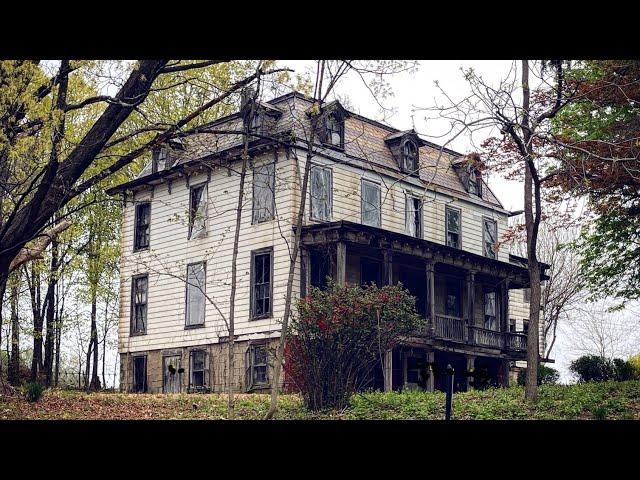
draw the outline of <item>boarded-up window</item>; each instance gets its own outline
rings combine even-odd
[[[418,238],[422,238],[422,201],[419,199],[409,195],[406,196],[405,220],[405,224],[407,234]]]
[[[487,219],[483,219],[483,244],[484,256],[494,259],[496,259],[497,255],[495,250],[495,246],[497,241],[497,223],[493,220]]]
[[[381,227],[381,194],[380,185],[364,180],[362,182],[362,224],[377,227]]]
[[[133,357],[133,382],[132,389],[134,393],[143,393],[147,391],[147,359],[146,355],[142,355]]]
[[[186,326],[189,327],[204,325],[205,317],[205,304],[206,300],[205,293],[206,271],[206,266],[204,262],[187,265],[186,305]]]
[[[146,332],[147,318],[148,290],[148,278],[147,274],[142,276],[137,276],[132,279],[131,332],[133,334],[142,334]]]
[[[180,393],[181,389],[181,379],[182,375],[180,371],[181,369],[181,358],[178,354],[173,356],[167,356],[163,357],[163,393]]]
[[[136,205],[135,216],[134,248],[134,250],[139,250],[149,248],[150,230],[150,203],[146,202],[147,203],[141,203]]]
[[[322,220],[327,221],[331,219],[332,211],[332,169],[318,166],[312,166],[310,173],[311,189],[311,218],[315,220]]]
[[[252,252],[252,277],[251,288],[252,308],[251,314],[252,318],[270,317],[272,310],[272,264],[273,254],[272,249],[259,251]]]
[[[255,167],[253,175],[253,212],[252,223],[258,223],[274,219],[275,204],[274,206],[275,174],[275,164],[271,163]]]
[[[190,382],[189,391],[201,391],[207,388],[207,376],[208,371],[207,364],[207,356],[205,350],[194,350],[190,352]]]
[[[201,238],[206,232],[207,202],[206,193],[206,184],[202,184],[197,186],[191,187],[190,192],[189,228],[189,238]]]
[[[497,318],[496,291],[489,291],[484,293],[484,328],[492,330],[498,330]]]
[[[446,210],[446,227],[447,245],[454,248],[461,248],[460,241],[461,224],[460,219],[460,210],[447,207]]]
[[[268,349],[266,344],[260,344],[258,345],[250,345],[247,351],[246,357],[247,371],[247,389],[258,388],[264,388],[269,385],[268,362]]]

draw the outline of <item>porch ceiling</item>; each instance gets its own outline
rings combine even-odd
[[[524,288],[528,286],[528,269],[524,266],[492,259],[476,254],[426,240],[399,233],[348,221],[339,221],[302,226],[301,240],[302,244],[309,247],[335,243],[340,241],[403,254],[421,258],[426,261],[446,264],[501,278],[508,278],[512,281],[511,288]],[[545,280],[547,276],[543,274],[540,279]]]

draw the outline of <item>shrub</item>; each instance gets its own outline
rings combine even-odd
[[[29,381],[24,388],[24,395],[27,401],[31,403],[37,402],[41,397],[44,391],[44,386],[40,382],[36,381]]]
[[[614,375],[616,381],[628,381],[634,379],[634,369],[631,363],[621,359],[617,358],[613,360],[614,366]]]
[[[611,380],[615,378],[615,364],[609,359],[595,355],[585,355],[571,362],[569,369],[577,376],[579,382],[590,382],[588,381],[601,382]]]
[[[640,353],[639,352],[638,354],[631,356],[628,361],[632,368],[633,372],[633,379],[640,380]]]
[[[555,385],[559,379],[560,375],[558,371],[552,367],[548,367],[544,365],[539,365],[537,375],[537,385]],[[518,374],[517,381],[517,385],[524,386],[526,382],[526,373],[527,369],[523,367]]]
[[[396,345],[400,338],[413,332],[424,324],[424,319],[417,315],[415,308],[415,299],[401,284],[379,288],[373,284],[363,287],[347,285],[341,287],[330,281],[326,290],[311,288],[308,296],[298,302],[296,315],[292,320],[290,333],[285,352],[285,377],[288,388],[293,387],[301,393],[305,405],[309,410],[342,409],[348,405],[350,396],[370,382],[374,368],[386,351]]]

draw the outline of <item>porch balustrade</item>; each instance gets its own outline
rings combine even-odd
[[[526,351],[527,345],[527,335],[522,333],[514,333],[497,331],[469,325],[466,319],[447,315],[436,314],[434,317],[433,328],[433,335],[435,338],[466,343],[486,347],[516,351]],[[430,330],[427,327],[423,332],[427,334]]]

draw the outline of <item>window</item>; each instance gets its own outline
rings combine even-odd
[[[484,256],[494,259],[496,259],[497,255],[494,248],[497,240],[497,225],[495,221],[488,219],[483,219],[483,252]]]
[[[152,174],[157,172],[165,169],[168,156],[168,150],[166,146],[162,146],[155,149],[152,154]]]
[[[382,274],[382,265],[379,261],[371,259],[366,258],[362,258],[361,263],[361,284],[362,286],[371,284],[371,282],[375,283],[378,287],[382,286],[381,278]]]
[[[377,227],[381,227],[381,210],[380,206],[381,202],[381,193],[379,185],[362,179],[362,223],[366,225]]]
[[[326,138],[324,143],[334,146],[342,148],[343,146],[343,132],[344,134],[343,122],[341,122],[335,114],[329,114],[326,118],[325,122],[325,126],[326,132],[325,131]]]
[[[310,270],[310,280],[311,286],[322,289],[327,288],[327,277],[332,277],[332,257],[327,251],[309,250]]]
[[[207,388],[207,372],[208,370],[206,361],[207,355],[205,350],[194,350],[190,352],[190,380],[189,391],[200,391]]]
[[[246,361],[247,365],[247,385],[248,389],[263,387],[269,386],[268,365],[268,351],[266,343],[259,345],[250,345],[247,351],[247,357]]]
[[[146,333],[147,315],[148,291],[148,275],[143,275],[141,276],[137,276],[132,279],[132,298],[131,321],[131,334],[142,334]]]
[[[480,191],[477,172],[475,168],[469,166],[468,179],[468,192],[472,194],[480,196]]]
[[[460,219],[461,215],[461,211],[457,209],[446,207],[446,244],[451,247],[461,249],[461,223]]]
[[[207,211],[206,190],[206,184],[203,184],[191,187],[190,192],[189,226],[189,237],[190,239],[203,237],[206,232],[206,215]]]
[[[251,119],[249,126],[249,133],[259,134],[258,135],[262,133],[263,120],[263,116],[257,108]]]
[[[134,251],[145,249],[149,248],[150,230],[150,205],[149,201],[144,203],[140,203],[136,205],[135,216],[134,248]]]
[[[311,178],[311,218],[317,220],[330,221],[332,213],[332,169],[318,166],[312,166],[310,174]]]
[[[484,328],[491,330],[498,330],[497,318],[496,309],[496,291],[489,291],[484,293]]]
[[[138,356],[133,356],[133,383],[132,388],[134,393],[143,393],[147,391],[147,359],[146,355],[142,355]]]
[[[510,318],[509,321],[509,332],[514,333],[517,331],[516,323],[516,319]]]
[[[529,328],[529,320],[527,319],[523,319],[523,328],[522,332],[526,334],[528,334]]]
[[[403,169],[407,172],[413,173],[417,173],[418,167],[418,163],[419,153],[418,147],[414,140],[408,139],[403,142],[402,148],[402,165]]]
[[[253,216],[252,223],[256,224],[266,221],[273,220],[274,216],[274,200],[275,178],[275,164],[271,163],[255,167],[253,177]]]
[[[186,327],[203,326],[205,319],[205,303],[206,267],[204,262],[187,265],[186,305]]]
[[[251,293],[251,317],[256,318],[269,317],[272,312],[272,265],[273,253],[271,248],[267,251],[260,251],[252,252]]]
[[[526,303],[530,303],[531,295],[531,290],[530,288],[527,288],[523,289],[523,301]]]
[[[446,315],[461,318],[461,302],[462,296],[461,281],[451,278],[446,280],[445,314]]]
[[[405,216],[406,230],[407,234],[421,239],[423,234],[422,229],[422,202],[420,199],[407,195],[406,198],[406,211]]]

